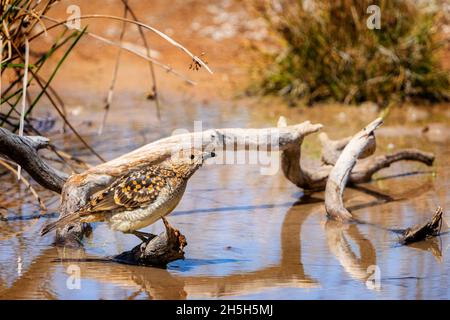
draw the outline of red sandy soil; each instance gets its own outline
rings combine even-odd
[[[201,56],[207,61],[214,74],[210,74],[203,68],[197,71],[189,69],[191,58],[152,32],[145,31],[150,47],[158,53],[157,59],[197,82],[196,86],[187,85],[183,80],[156,67],[157,84],[162,98],[168,100],[175,95],[184,94],[201,99],[227,98],[234,94],[237,88],[244,89],[248,76],[248,67],[252,62],[251,50],[246,49],[249,45],[248,35],[258,38],[260,31],[257,20],[250,18],[248,7],[229,1],[209,1],[205,0],[183,1],[167,1],[162,0],[144,1],[129,0],[129,3],[140,20],[164,32],[183,45],[196,55]],[[118,50],[117,48],[103,43],[85,35],[76,48],[70,55],[53,82],[53,86],[64,95],[74,94],[91,95],[101,103],[106,96],[111,80]],[[117,83],[117,92],[126,91],[145,96],[149,91],[151,81],[147,62],[123,50]],[[61,20],[68,17],[66,10],[69,5],[75,4],[80,7],[82,15],[95,14],[105,14],[123,17],[123,7],[120,0],[102,1],[67,1],[62,1],[49,11],[48,15]],[[86,30],[118,42],[123,22],[103,19],[86,19],[81,22],[83,26],[89,26]],[[143,47],[137,27],[130,25],[126,28],[125,41]],[[50,43],[58,33],[51,30],[48,41],[44,36],[39,43],[33,41],[32,50],[45,50],[45,43]],[[49,74],[56,63],[52,62],[46,70]]]

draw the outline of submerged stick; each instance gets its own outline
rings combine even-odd
[[[183,249],[187,244],[185,236],[181,234],[179,230],[172,227],[164,217],[162,219],[166,230],[159,235],[151,239],[147,242],[144,242],[130,250],[122,253],[114,257],[112,261],[129,264],[164,267],[169,263],[176,260],[184,259],[184,253]]]
[[[22,106],[20,115],[19,128],[19,136],[21,137],[23,136],[24,128],[25,115],[27,99],[27,89],[28,77],[29,55],[29,42],[27,38],[25,38],[25,43],[24,41],[25,49],[24,71],[23,79],[23,83],[22,87],[23,89],[21,106]],[[19,163],[17,171],[18,180],[21,180],[21,167]]]
[[[443,211],[442,207],[438,207],[435,212],[433,216],[428,222],[417,225],[413,227],[409,228],[404,231],[400,240],[398,241],[402,244],[405,245],[427,239],[428,238],[433,237],[438,235],[441,229],[442,225],[442,219]]]

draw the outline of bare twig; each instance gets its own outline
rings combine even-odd
[[[102,134],[103,130],[109,110],[111,106],[112,101],[119,68],[122,50],[118,50],[117,54],[111,82],[106,100],[106,103],[104,107],[104,114],[98,130],[98,135]],[[121,46],[122,46],[123,40],[125,33],[126,28],[126,24],[125,20],[122,24],[122,27],[119,40]],[[127,9],[126,5],[125,5],[124,10],[124,18],[128,17],[127,16]],[[127,4],[126,0],[125,0],[125,4]]]
[[[36,199],[41,209],[45,211],[46,209],[46,207],[44,203],[36,191],[27,179],[24,178],[22,174],[20,177],[20,181],[29,189],[32,194]],[[13,173],[13,174],[18,175],[18,172],[10,165],[5,161],[2,159],[0,159],[0,164]]]
[[[152,98],[154,99],[156,107],[157,112],[157,116],[159,120],[161,119],[159,94],[157,88],[157,84],[154,66],[152,61],[148,61],[150,62],[148,63],[150,72],[152,79]],[[145,48],[146,48],[146,52],[148,57],[151,57],[151,51],[144,33],[143,30],[142,26],[138,26],[138,29]],[[132,17],[135,21],[139,21],[139,20],[132,9],[129,5],[127,0],[122,0],[122,1],[130,13]]]
[[[78,132],[68,120],[65,116],[64,114],[59,108],[51,96],[46,89],[46,85],[44,85],[40,79],[35,73],[32,69],[29,70],[33,76],[43,92],[49,100],[51,104],[55,109],[64,121],[69,127],[72,131],[77,137],[85,146],[88,149],[95,155],[103,162],[105,162],[105,160],[85,141]],[[20,52],[15,46],[13,43],[13,47],[15,50],[19,55],[23,60],[23,58]],[[48,81],[47,83],[47,88],[48,86]],[[29,111],[28,109],[27,114]]]
[[[155,33],[188,55],[192,59],[207,70],[211,74],[213,74],[212,70],[209,67],[204,61],[197,56],[192,53],[186,48],[162,32],[152,27],[141,22],[110,15],[98,14],[94,14],[90,15],[83,15],[75,18],[69,19],[63,21],[59,21],[54,25],[47,27],[47,31],[59,25],[65,24],[68,22],[85,19],[94,19],[99,18],[123,21],[137,25],[142,27]],[[52,21],[56,20],[47,16],[41,15],[41,17]],[[30,38],[30,41],[36,37],[42,34],[42,31]]]
[[[93,38],[109,45],[115,46],[122,49],[127,51],[145,60],[161,68],[167,72],[172,74],[180,78],[187,83],[191,85],[195,85],[196,83],[180,73],[175,70],[170,66],[163,63],[153,58],[149,54],[145,55],[126,46],[119,43],[103,37],[89,31],[85,31],[85,34]],[[46,28],[49,30],[59,26],[63,26],[67,28],[66,24],[65,26],[66,21],[60,21],[56,19],[49,17],[44,18],[55,23],[55,24]],[[44,33],[40,32],[30,38],[30,42]]]

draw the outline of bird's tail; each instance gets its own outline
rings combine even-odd
[[[61,227],[70,223],[79,221],[80,217],[79,213],[70,213],[60,218],[56,221],[48,224],[43,228],[41,232],[41,236],[43,236],[53,230],[59,227]]]

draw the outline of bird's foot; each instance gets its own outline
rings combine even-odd
[[[138,231],[133,231],[132,234],[136,236],[142,241],[146,243],[147,243],[151,240],[157,236],[157,235],[149,233]]]

